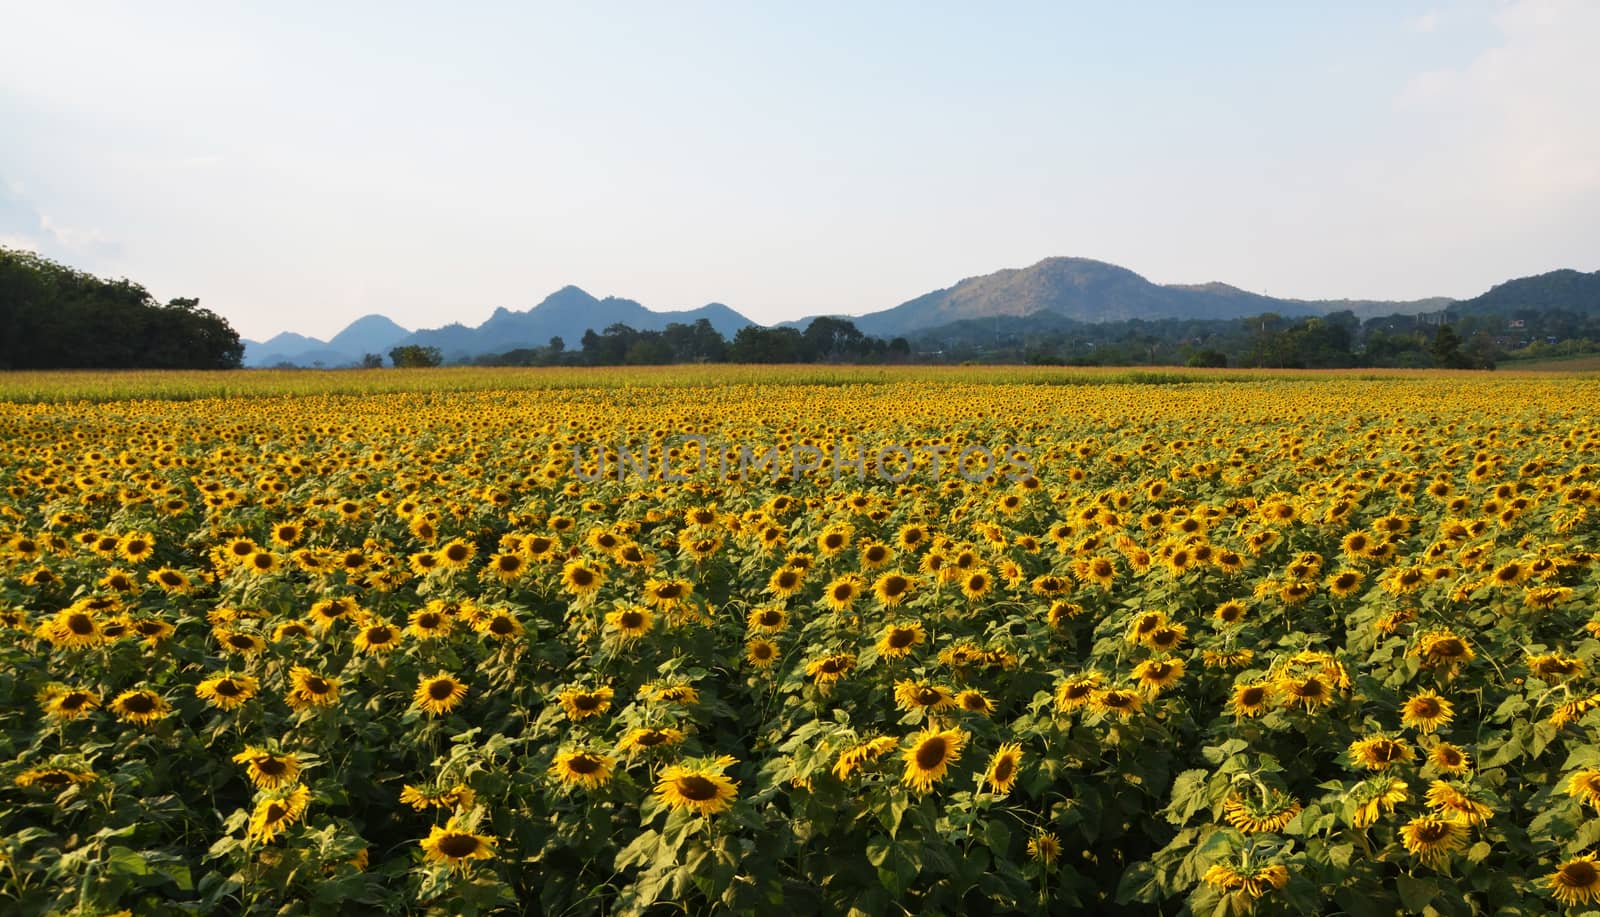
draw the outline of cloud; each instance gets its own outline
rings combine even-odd
[[[1428,12],[1409,21],[1408,26],[1412,31],[1423,33],[1431,33],[1436,30],[1442,18],[1440,13],[1436,10],[1429,10]]]
[[[1600,4],[1577,0],[1524,0],[1501,7],[1492,22],[1500,34],[1500,43],[1479,53],[1467,66],[1417,73],[1396,95],[1393,107],[1433,133],[1430,139],[1440,150],[1451,181],[1470,182],[1497,197],[1534,201],[1600,192],[1600,120],[1588,115],[1600,93],[1600,68],[1593,65],[1593,50],[1600,37]]]
[[[120,253],[121,246],[97,228],[68,225],[41,210],[25,192],[23,186],[13,181],[0,180],[0,243],[13,248],[24,248],[48,257],[78,262],[95,262],[114,257]]]

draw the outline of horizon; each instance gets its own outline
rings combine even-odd
[[[1027,3],[983,12],[947,4],[769,10],[708,5],[607,11],[494,5],[442,15],[424,6],[284,4],[268,12],[187,3],[141,10],[114,4],[28,5],[5,1],[9,30],[0,40],[0,129],[15,139],[0,156],[0,241],[101,276],[132,278],[162,300],[192,295],[255,342],[287,331],[326,341],[361,316],[380,314],[409,329],[481,324],[499,307],[522,313],[566,285],[673,313],[720,302],[764,326],[821,314],[859,317],[967,279],[1056,257],[1084,257],[1124,267],[1158,284],[1224,283],[1255,293],[1300,300],[1471,298],[1506,280],[1566,268],[1591,271],[1600,242],[1600,122],[1582,115],[1600,88],[1589,50],[1600,41],[1600,6],[1568,0],[1371,4],[1324,10],[1192,10],[1172,3],[1106,11]]]

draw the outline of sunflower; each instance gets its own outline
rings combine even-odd
[[[66,608],[39,626],[37,633],[57,647],[75,649],[99,646],[108,641],[100,621],[90,611]]]
[[[62,689],[48,692],[43,699],[43,706],[46,713],[54,718],[62,720],[72,720],[83,716],[100,706],[101,698],[93,692],[81,689]]]
[[[1583,769],[1574,773],[1569,779],[1567,789],[1568,795],[1579,800],[1600,812],[1600,770],[1592,769]]]
[[[195,694],[211,706],[227,711],[235,710],[258,694],[259,686],[257,679],[249,676],[227,674],[206,679],[196,684]]]
[[[1351,820],[1355,827],[1364,829],[1373,825],[1382,814],[1392,813],[1397,805],[1408,800],[1408,786],[1404,781],[1393,778],[1381,778],[1358,785],[1355,794],[1359,800]]]
[[[1202,881],[1221,891],[1231,893],[1241,893],[1251,900],[1262,898],[1272,890],[1281,889],[1289,882],[1290,874],[1287,867],[1280,864],[1271,864],[1257,868],[1224,864],[1217,864],[1210,867],[1202,876]]]
[[[1290,706],[1302,705],[1308,713],[1332,701],[1333,691],[1323,676],[1312,674],[1299,678],[1284,678],[1277,681],[1276,686],[1284,695]]]
[[[189,592],[192,588],[192,582],[188,576],[181,571],[168,567],[163,567],[150,573],[147,577],[148,581],[154,584],[169,594],[183,594]]]
[[[1544,681],[1553,682],[1581,675],[1585,668],[1583,660],[1573,657],[1569,657],[1556,653],[1548,654],[1530,655],[1527,660],[1527,666],[1532,673]]]
[[[783,631],[789,620],[787,612],[780,608],[757,608],[750,611],[747,618],[747,626],[750,632],[760,634],[775,634]]]
[[[1471,760],[1469,755],[1461,748],[1451,743],[1445,742],[1439,742],[1431,748],[1428,755],[1429,763],[1440,772],[1451,775],[1458,775],[1466,773],[1471,768]]]
[[[1225,625],[1230,625],[1238,623],[1246,616],[1247,606],[1241,601],[1234,599],[1219,604],[1213,612],[1213,619]]]
[[[404,631],[383,621],[374,621],[363,626],[355,637],[354,644],[357,650],[370,654],[388,653],[400,645]]]
[[[1164,612],[1158,611],[1143,612],[1135,618],[1130,624],[1125,635],[1126,642],[1131,645],[1143,644],[1151,634],[1168,624],[1168,617]]]
[[[1034,832],[1027,844],[1026,851],[1030,858],[1048,867],[1061,855],[1062,849],[1059,837],[1050,831],[1039,829]]]
[[[451,570],[460,570],[466,568],[477,551],[475,546],[458,538],[449,541],[434,551],[441,566]]]
[[[171,710],[170,704],[159,693],[146,689],[134,689],[119,694],[107,707],[118,719],[138,725],[149,725],[167,715]]]
[[[618,751],[629,754],[677,745],[684,741],[685,735],[678,729],[667,727],[660,728],[638,727],[625,734],[618,744]]]
[[[1466,641],[1448,629],[1441,629],[1423,635],[1409,653],[1420,658],[1422,665],[1429,668],[1444,668],[1448,674],[1453,675],[1456,668],[1470,661],[1475,657],[1475,653]]]
[[[885,627],[876,646],[877,651],[882,657],[897,658],[909,655],[916,646],[922,644],[926,638],[926,633],[922,623],[914,621],[903,625],[891,624]]]
[[[804,571],[790,566],[784,565],[775,570],[770,576],[767,587],[767,591],[780,598],[786,598],[798,592],[804,585]]]
[[[416,811],[421,812],[431,808],[437,808],[449,811],[472,808],[476,801],[476,794],[468,785],[458,783],[448,787],[440,786],[417,787],[408,784],[404,785],[398,801],[402,804],[409,805]]]
[[[592,597],[605,582],[605,574],[603,568],[591,565],[581,557],[566,562],[561,573],[561,582],[564,589],[570,593],[581,598]]]
[[[417,639],[423,640],[436,639],[448,636],[452,629],[452,621],[449,614],[440,609],[432,607],[434,603],[412,613],[408,618],[407,632]]]
[[[258,654],[266,648],[266,643],[258,636],[247,633],[222,629],[217,629],[215,633],[216,638],[224,651],[247,656],[252,656]]]
[[[308,625],[300,621],[291,621],[278,624],[273,631],[273,641],[278,642],[289,639],[303,639],[312,637],[312,631]]]
[[[1302,810],[1301,804],[1291,796],[1276,789],[1265,789],[1258,795],[1231,794],[1224,800],[1222,811],[1228,824],[1245,834],[1279,832]]]
[[[362,610],[354,599],[345,596],[320,600],[312,605],[309,612],[312,623],[320,630],[326,630],[337,621],[355,616]]]
[[[817,685],[827,687],[853,670],[857,662],[855,654],[846,652],[831,654],[814,660],[807,664],[805,671],[806,676],[812,678]]]
[[[967,689],[958,693],[955,697],[955,705],[965,712],[988,716],[992,715],[996,708],[993,702],[979,690],[973,689]]]
[[[689,705],[698,704],[700,699],[698,690],[690,684],[664,684],[657,686],[646,686],[649,700],[655,703],[668,703]]]
[[[1119,689],[1094,690],[1089,699],[1090,704],[1097,712],[1114,714],[1126,720],[1142,709],[1143,698],[1138,692]]]
[[[1003,743],[991,757],[984,774],[984,781],[994,795],[1003,796],[1008,795],[1016,780],[1022,756],[1020,743]]]
[[[896,682],[893,694],[898,708],[909,711],[920,709],[942,710],[955,706],[954,694],[947,688],[911,680],[901,680]]]
[[[1183,659],[1153,659],[1139,663],[1134,669],[1132,674],[1140,690],[1153,698],[1179,681],[1184,674],[1185,666]]]
[[[778,659],[780,652],[778,645],[770,640],[762,637],[752,637],[746,641],[745,659],[755,668],[763,669],[771,665]]]
[[[1470,788],[1463,788],[1442,780],[1434,780],[1425,796],[1427,802],[1440,816],[1472,826],[1483,826],[1493,814],[1493,807],[1474,794]]]
[[[291,669],[290,678],[292,686],[285,698],[288,705],[298,712],[314,706],[327,707],[336,702],[340,691],[340,684],[338,680],[324,677],[303,666],[296,666]]]
[[[868,571],[885,566],[892,559],[892,552],[889,546],[876,542],[869,542],[862,547],[859,556],[859,565],[861,570]]]
[[[1426,689],[1410,697],[1401,705],[1402,725],[1415,727],[1424,734],[1431,734],[1441,727],[1449,724],[1454,716],[1453,707],[1449,701],[1441,697],[1431,689]]]
[[[503,583],[509,584],[515,582],[524,576],[528,571],[528,561],[521,553],[494,553],[488,558],[485,568],[488,572]]]
[[[154,554],[155,546],[153,537],[147,534],[139,533],[130,533],[121,538],[117,552],[123,558],[131,563],[138,564],[147,560]]]
[[[1600,903],[1600,862],[1594,854],[1588,854],[1563,862],[1559,868],[1547,877],[1546,881],[1555,897],[1568,907],[1592,903]]]
[[[1348,750],[1351,761],[1371,771],[1383,771],[1396,764],[1411,762],[1415,757],[1413,749],[1403,742],[1383,735],[1378,735],[1357,740],[1350,745]]]
[[[413,695],[413,707],[424,711],[431,715],[448,713],[455,709],[467,693],[467,687],[451,674],[441,671],[432,676],[419,675],[418,686]]]
[[[16,786],[24,788],[36,786],[53,790],[76,784],[92,782],[99,776],[90,770],[76,770],[65,767],[30,768],[17,775],[13,781]]]
[[[694,812],[706,816],[726,811],[737,796],[738,782],[728,778],[721,773],[722,769],[733,763],[733,759],[724,757],[708,767],[698,768],[681,765],[669,766],[660,773],[654,793],[670,808]]]
[[[310,799],[310,790],[302,784],[295,785],[275,791],[258,802],[250,818],[247,829],[247,838],[261,843],[270,843],[274,838],[303,817]]]
[[[1101,684],[1102,678],[1100,673],[1091,671],[1074,676],[1062,682],[1054,693],[1058,711],[1071,712],[1087,705]]]
[[[1326,583],[1329,592],[1336,597],[1345,597],[1354,593],[1361,585],[1363,581],[1363,576],[1359,571],[1347,569],[1339,572],[1329,577]]]
[[[607,755],[586,751],[574,751],[557,754],[550,768],[550,773],[566,786],[579,786],[591,790],[603,786],[610,781],[615,763],[614,759]]]
[[[1265,712],[1272,696],[1274,684],[1268,680],[1235,685],[1230,706],[1236,718],[1255,717]]]
[[[984,597],[992,590],[994,583],[993,576],[985,569],[979,568],[965,574],[959,581],[962,594],[969,601],[976,601]]]
[[[607,626],[617,633],[623,641],[628,642],[639,639],[650,632],[653,627],[654,619],[652,612],[647,608],[635,605],[629,605],[617,608],[606,615]]]
[[[839,780],[846,780],[856,771],[877,760],[898,746],[898,741],[892,737],[878,737],[854,744],[840,752],[832,771]]]
[[[899,572],[889,572],[879,576],[873,583],[873,591],[881,604],[887,607],[894,607],[899,605],[915,590],[917,583],[915,579]]]
[[[296,783],[302,767],[299,757],[291,753],[277,753],[265,748],[248,745],[243,751],[233,756],[232,762],[247,765],[247,774],[252,783],[263,789],[275,789]]]
[[[610,708],[614,694],[613,689],[608,686],[602,686],[593,690],[586,690],[574,687],[562,690],[556,697],[570,719],[576,721],[603,714]]]
[[[1589,711],[1600,706],[1600,693],[1595,693],[1574,700],[1566,701],[1556,706],[1550,717],[1549,722],[1558,728],[1563,727],[1568,723],[1577,720]]]
[[[858,573],[847,573],[837,577],[824,588],[822,602],[833,611],[848,611],[865,588],[865,581]]]
[[[959,760],[963,746],[969,735],[963,730],[940,730],[931,726],[915,736],[912,746],[904,752],[905,768],[902,782],[918,792],[929,792],[936,782],[944,777],[950,765]]]
[[[1405,849],[1428,865],[1436,865],[1465,844],[1469,828],[1460,822],[1431,815],[1422,815],[1414,818],[1401,827],[1401,834]]]
[[[462,828],[454,816],[444,826],[432,825],[428,837],[418,842],[424,852],[426,862],[449,866],[453,870],[464,871],[474,859],[488,859],[494,857],[496,841],[493,836],[477,834]]]
[[[487,612],[473,619],[472,626],[476,632],[496,640],[505,641],[515,640],[524,634],[525,629],[514,613],[501,609]]]
[[[644,586],[644,602],[654,608],[662,610],[671,610],[686,602],[693,593],[694,587],[689,581],[680,579],[664,580],[651,578],[647,580]]]

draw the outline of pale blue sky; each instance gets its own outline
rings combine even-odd
[[[1593,0],[1216,4],[736,3],[525,4],[0,2],[0,238],[95,272],[136,278],[160,297],[195,295],[255,340],[288,329],[327,338],[357,316],[380,311],[410,327],[481,321],[497,306],[524,310],[566,283],[672,310],[721,300],[759,321],[878,310],[962,278],[1061,254],[1112,260],[1159,282],[1223,281],[1280,296],[1396,298],[1474,294],[1505,278],[1562,267],[1600,269],[1599,1]]]

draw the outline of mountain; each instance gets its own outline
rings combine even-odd
[[[437,329],[420,330],[401,340],[399,344],[437,347],[448,362],[480,355],[546,345],[552,337],[560,337],[567,346],[576,349],[588,329],[598,333],[613,324],[625,324],[637,330],[663,330],[670,323],[692,324],[704,318],[723,336],[731,339],[741,328],[755,323],[726,305],[717,302],[688,311],[654,311],[633,300],[614,297],[599,299],[573,285],[560,289],[529,310],[518,312],[499,307],[485,322],[473,329],[457,323]]]
[[[245,347],[243,363],[246,367],[267,367],[284,364],[306,367],[317,366],[333,368],[358,364],[365,354],[372,353],[383,355],[410,332],[384,316],[368,315],[356,320],[327,342],[291,332],[281,333],[264,342],[242,341]]]
[[[1558,310],[1585,315],[1600,315],[1600,271],[1583,273],[1569,268],[1533,276],[1515,279],[1497,285],[1481,295],[1455,304],[1452,308],[1464,314],[1497,314],[1511,317],[1520,311],[1531,310],[1547,311]]]
[[[369,353],[384,355],[411,332],[384,316],[373,314],[357,319],[331,339],[327,346],[333,350],[362,355]]]
[[[932,291],[892,308],[852,319],[862,332],[887,337],[962,321],[1011,318],[1050,312],[1080,322],[1125,321],[1135,319],[1229,319],[1274,312],[1287,317],[1307,316],[1348,309],[1378,310],[1383,313],[1431,311],[1449,300],[1401,302],[1300,300],[1269,297],[1221,283],[1159,285],[1126,268],[1085,258],[1055,257],[1022,269],[1010,269],[962,280],[950,288]]]

